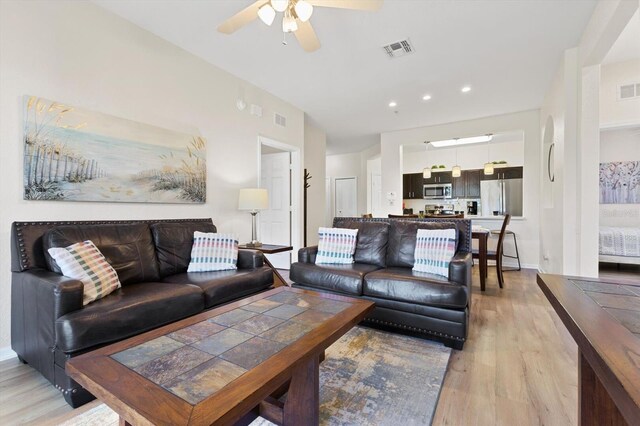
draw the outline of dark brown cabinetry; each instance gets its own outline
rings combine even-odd
[[[480,180],[481,170],[477,169],[475,170],[466,170],[462,171],[461,176],[452,178],[452,196],[455,198],[480,198]]]
[[[448,183],[452,183],[452,171],[432,171],[430,178],[424,180],[424,184],[431,184]]]
[[[510,179],[518,179],[523,177],[523,166],[517,167],[495,167],[493,175],[486,175],[482,174],[482,180],[487,180]]]
[[[423,177],[422,173],[415,173],[411,174],[403,174],[403,199],[423,199]]]

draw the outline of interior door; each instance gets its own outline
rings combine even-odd
[[[355,177],[351,177],[347,178],[335,178],[335,217],[353,217],[357,216],[357,183]]]
[[[285,152],[265,154],[261,155],[261,187],[268,190],[269,204],[269,209],[259,212],[260,224],[260,232],[257,238],[265,244],[291,245],[291,189],[290,166],[290,152]],[[291,251],[277,254],[266,255],[272,264],[279,269],[289,269],[291,262]]]

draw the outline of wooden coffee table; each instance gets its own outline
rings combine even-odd
[[[247,423],[259,415],[277,424],[292,425],[317,425],[319,420],[319,364],[327,348],[361,320],[373,307],[373,302],[285,287],[280,287],[197,315],[71,359],[66,363],[66,371],[75,380],[119,414],[121,424],[144,424],[199,425]],[[278,399],[288,391],[283,403]]]
[[[640,419],[640,283],[618,283],[602,280],[544,274],[538,274],[538,284],[578,345],[579,425],[636,425]]]

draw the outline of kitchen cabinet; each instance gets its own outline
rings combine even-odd
[[[482,180],[512,179],[521,179],[523,176],[523,169],[522,165],[517,167],[495,167],[493,175],[486,175],[482,174]]]
[[[422,173],[415,173],[411,174],[403,174],[403,199],[423,199],[423,177]]]
[[[452,177],[452,196],[455,198],[480,198],[480,179],[482,170],[478,169],[473,170],[463,170],[460,177]]]
[[[484,170],[478,169],[474,170],[467,170],[463,171],[463,175],[465,179],[465,192],[466,190],[465,198],[480,198],[481,195],[480,188],[481,175]]]
[[[452,183],[452,171],[432,171],[430,178],[424,180],[424,184],[431,184],[448,183]]]

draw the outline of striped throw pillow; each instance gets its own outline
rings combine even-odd
[[[414,271],[430,273],[447,277],[449,276],[449,265],[455,253],[456,245],[456,229],[419,229],[417,232],[416,245],[414,255],[415,260],[413,269]]]
[[[195,231],[191,253],[191,257],[187,272],[203,272],[227,270],[233,270],[237,269],[238,247],[238,239],[229,234],[213,233],[206,233]]]
[[[117,273],[114,269],[108,262],[92,241],[88,240],[87,241],[76,243],[64,248],[54,247],[47,250],[65,276],[79,280],[84,284],[83,295],[83,305],[86,305],[107,295],[121,287]]]
[[[317,264],[350,264],[354,262],[354,255],[358,229],[334,228],[329,228],[319,227],[319,237],[318,250],[315,262]]]

